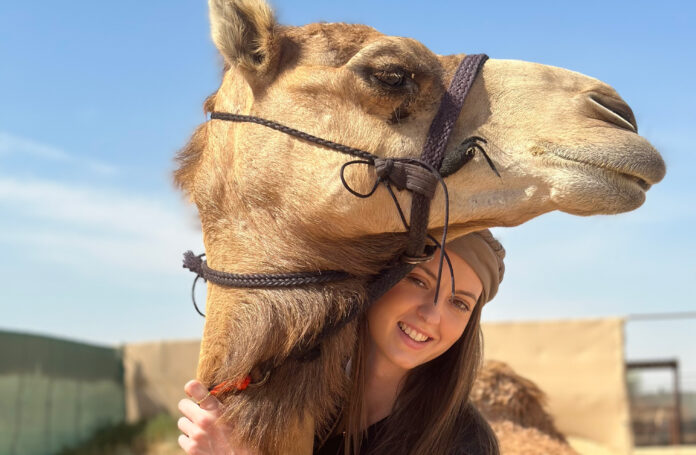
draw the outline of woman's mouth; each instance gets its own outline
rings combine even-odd
[[[409,339],[414,341],[418,343],[425,343],[433,339],[432,338],[420,332],[419,331],[403,322],[399,321],[398,326],[402,333],[406,335]]]

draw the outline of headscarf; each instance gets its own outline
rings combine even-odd
[[[446,243],[446,249],[455,253],[459,256],[472,268],[483,284],[483,290],[478,303],[482,305],[493,299],[503,278],[505,267],[504,262],[505,250],[498,240],[494,238],[489,230],[485,229],[464,235]]]

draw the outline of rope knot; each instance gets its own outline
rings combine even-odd
[[[435,191],[439,178],[437,172],[422,166],[417,160],[410,160],[411,162],[402,159],[380,158],[374,160],[375,171],[380,179],[389,181],[399,190],[407,189],[424,196],[429,199],[434,198]]]
[[[391,173],[394,168],[394,160],[389,158],[386,159],[378,158],[374,160],[375,169],[377,176],[383,179],[387,179],[390,177]]]
[[[383,180],[387,180],[393,184],[397,189],[402,190],[407,189],[408,180],[409,174],[406,163],[389,158],[376,158],[374,161],[375,171],[379,178]]]
[[[195,255],[191,250],[184,252],[183,267],[186,268],[200,276],[202,276],[202,266],[203,262],[202,255]]]

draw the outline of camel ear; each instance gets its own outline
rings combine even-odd
[[[218,49],[228,63],[238,65],[249,71],[262,73],[267,71],[272,65],[277,56],[279,47],[276,30],[277,25],[272,9],[262,0],[209,0],[209,9],[212,39]]]

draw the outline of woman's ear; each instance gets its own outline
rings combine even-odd
[[[254,76],[264,79],[268,76],[278,58],[280,47],[276,21],[270,6],[262,0],[209,0],[209,9],[212,39],[214,43],[228,64],[237,66]]]

